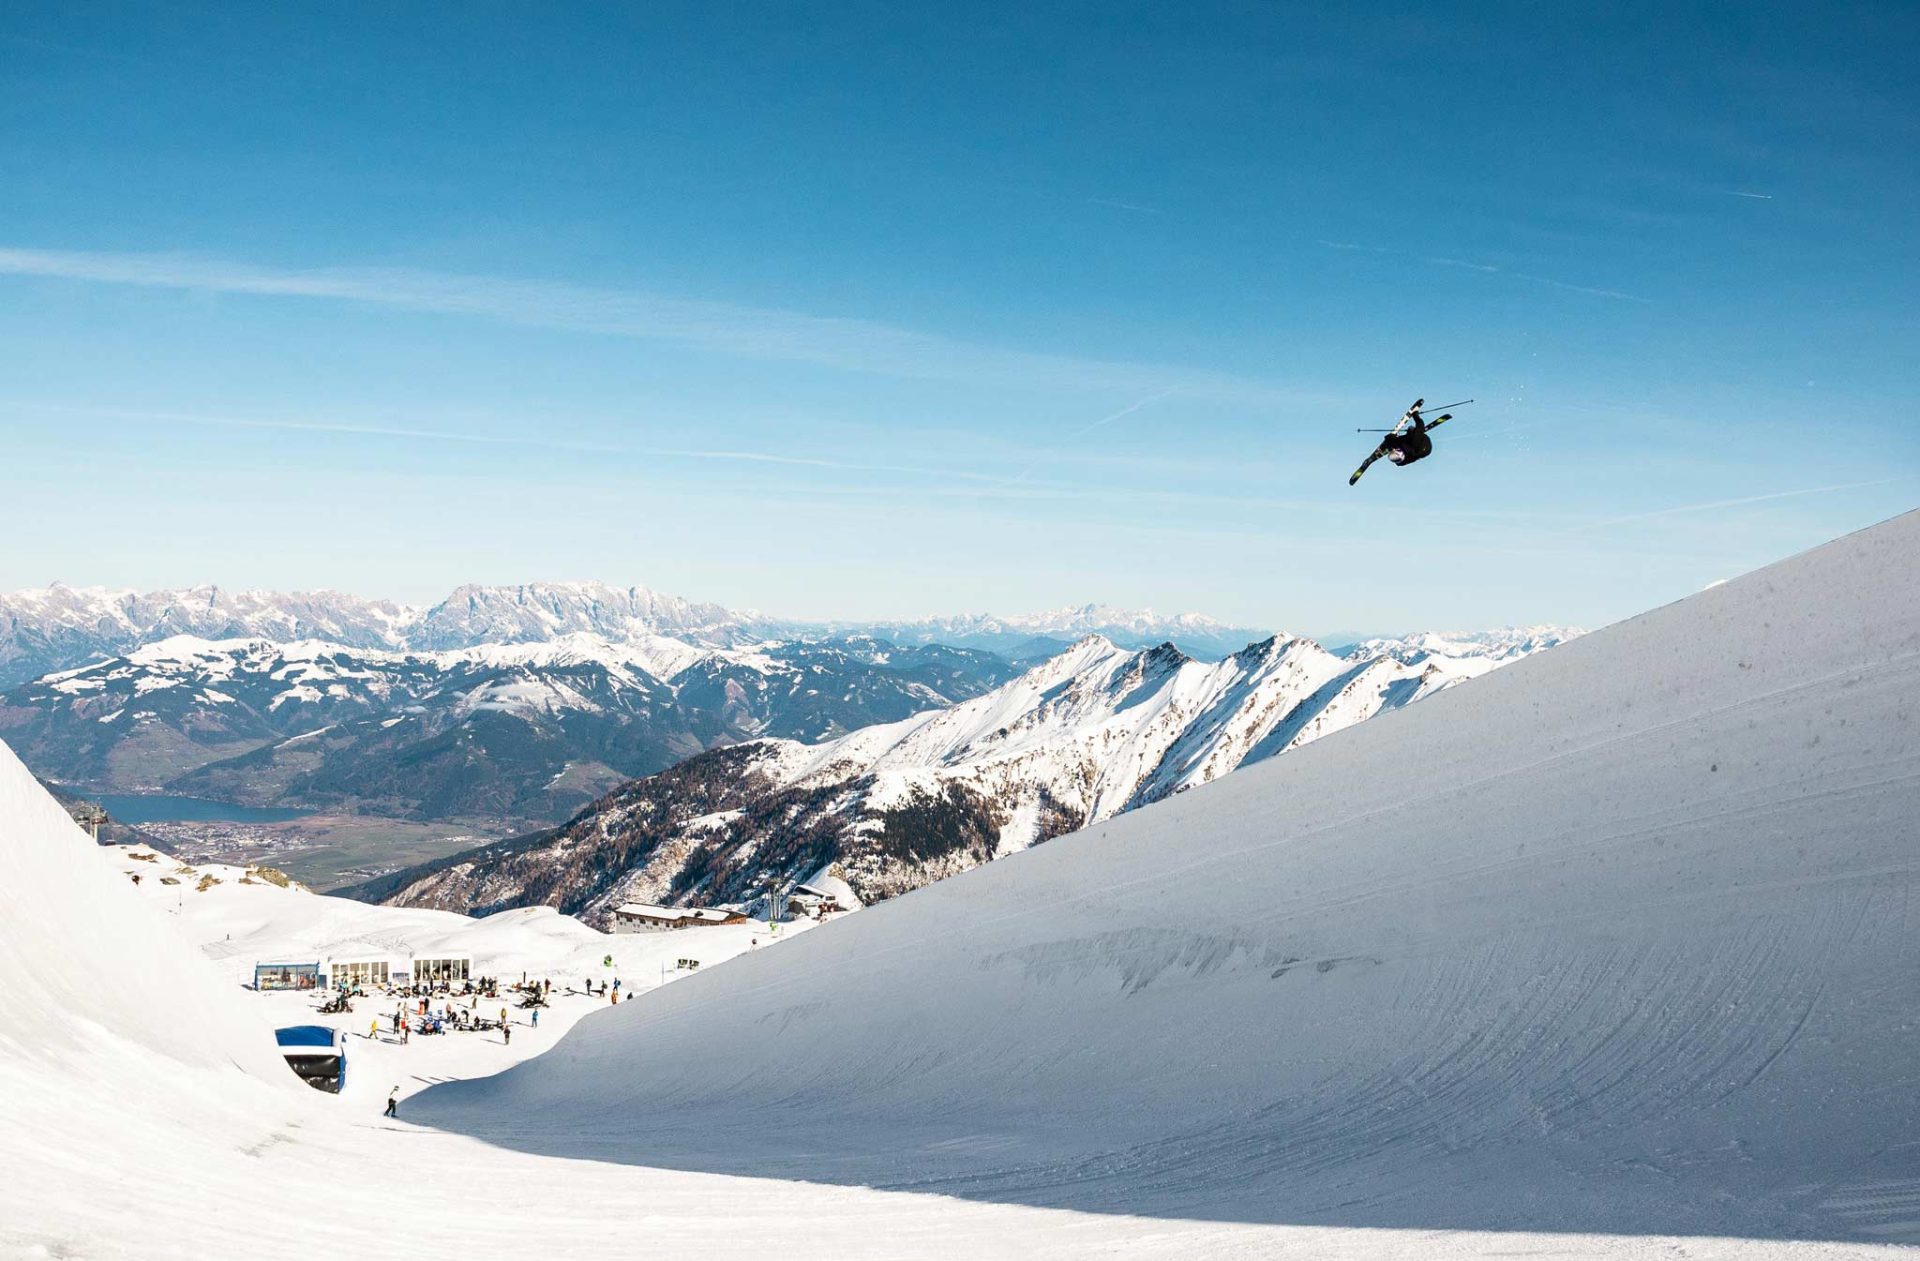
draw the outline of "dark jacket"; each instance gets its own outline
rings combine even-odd
[[[1426,431],[1428,426],[1424,420],[1416,416],[1410,429],[1397,434],[1389,434],[1382,442],[1382,448],[1393,462],[1403,466],[1427,457],[1433,450],[1432,442]]]

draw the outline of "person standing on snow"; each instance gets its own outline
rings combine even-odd
[[[390,1092],[383,1116],[389,1118],[397,1118],[397,1084]]]

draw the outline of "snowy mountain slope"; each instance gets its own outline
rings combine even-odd
[[[1221,776],[1490,670],[1503,657],[1419,655],[1412,663],[1386,653],[1358,663],[1326,652],[1310,641],[1270,639],[1213,664],[1194,661],[1168,645],[1138,653],[1090,636],[1011,682],[968,701],[815,745],[767,740],[701,757],[617,790],[552,836],[519,840],[456,856],[356,892],[406,905],[490,909],[546,902],[599,921],[619,902],[752,902],[832,862],[868,901],[892,896]]]
[[[699,1240],[706,1256],[763,1256],[776,1238],[780,1256],[812,1260],[912,1256],[948,1261],[1007,1254],[1101,1257],[1143,1235],[1207,1258],[1270,1256],[1273,1232],[1200,1224],[1185,1227],[766,1180],[723,1178],[519,1155],[407,1122],[378,1122],[380,1103],[397,1078],[407,1094],[424,1078],[494,1071],[507,1049],[471,1033],[398,1047],[364,1038],[358,1012],[350,1020],[348,1091],[337,1097],[311,1091],[284,1068],[271,1036],[274,1024],[320,1021],[302,995],[246,995],[232,983],[256,956],[458,948],[495,960],[500,972],[552,970],[557,987],[607,951],[645,988],[659,958],[690,951],[675,935],[610,940],[547,911],[479,920],[358,905],[240,880],[234,869],[200,869],[186,892],[158,883],[174,864],[94,848],[2,744],[0,751],[0,991],[0,1189],[0,1256],[142,1260],[164,1257],[298,1261],[316,1254],[429,1258],[602,1256],[611,1240]],[[717,960],[742,948],[739,928],[704,929],[692,952]],[[547,1031],[522,1028],[511,1050],[543,1044]],[[585,1021],[604,1020],[610,1009],[598,1004]],[[564,996],[549,1016],[570,1013]]]
[[[1920,1241],[1913,1013],[1920,1008],[1920,941],[1911,914],[1920,796],[1920,515],[1915,513],[1595,634],[1268,763],[851,917],[780,950],[747,957],[579,1028],[550,1053],[496,1077],[427,1091],[419,1116],[518,1150],[1168,1218],[1424,1231],[1432,1252],[1465,1246],[1455,1231],[1553,1231],[1569,1253],[1763,1255],[1801,1241],[1854,1241],[1826,1255],[1867,1255],[1866,1242]]]
[[[347,806],[403,816],[490,816],[554,822],[632,775],[652,772],[714,745],[771,733],[814,739],[949,703],[1002,681],[1013,668],[988,655],[937,646],[899,649],[870,641],[715,649],[638,632],[618,642],[579,632],[542,641],[423,652],[359,649],[331,643],[170,637],[111,660],[47,676],[0,696],[0,728],[37,770],[66,781],[138,790],[158,788],[259,804]]]
[[[98,1203],[84,1188],[128,1167],[116,1164],[106,1143],[85,1151],[59,1143],[56,1136],[88,1130],[103,1140],[116,1113],[122,1132],[143,1107],[141,1083],[164,1081],[169,1094],[209,1124],[231,1126],[262,1139],[272,1124],[259,1119],[299,1108],[301,1087],[285,1075],[268,1023],[239,1007],[195,953],[123,878],[111,878],[98,850],[4,745],[0,745],[0,918],[0,989],[7,1011],[0,1027],[0,1119],[0,1255],[31,1256],[13,1234],[34,1204],[35,1178],[60,1178],[76,1204]],[[93,1114],[91,1127],[75,1101]]]

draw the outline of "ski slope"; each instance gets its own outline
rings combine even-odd
[[[499,1076],[426,1091],[419,1116],[524,1151],[1169,1219],[1349,1228],[1920,1242],[1920,919],[1910,901],[1920,815],[1920,518],[1912,514],[1570,644],[1219,782],[900,899],[582,1026],[550,1053]]]
[[[282,1066],[272,1025],[316,1020],[298,995],[247,995],[234,984],[240,953],[452,946],[521,954],[535,967],[581,967],[584,927],[544,911],[459,926],[454,915],[373,907],[228,879],[201,894],[130,883],[131,850],[96,848],[1,743],[0,750],[0,1006],[0,1257],[303,1261],[317,1255],[468,1259],[477,1255],[570,1258],[696,1245],[705,1256],[780,1258],[1102,1256],[1157,1240],[1203,1259],[1267,1256],[1273,1233],[1246,1226],[1164,1222],[961,1202],[937,1197],[592,1163],[523,1154],[411,1123],[410,1091],[511,1058],[552,1031],[522,1032],[510,1049],[464,1035],[398,1048],[351,1038],[348,1092],[338,1097],[312,1092]],[[601,940],[646,979],[645,953],[724,949],[735,928]],[[379,1119],[389,1071],[430,1049],[437,1059],[412,1062],[398,1122]],[[554,1024],[574,1018],[573,995],[555,995]],[[600,1006],[581,1025],[607,1020],[619,1009]],[[205,937],[216,958],[202,958],[189,939]]]
[[[0,1257],[602,1256],[693,1249],[714,1256],[970,1258],[1896,1257],[1920,1237],[1915,1015],[1920,993],[1910,888],[1920,812],[1920,516],[1909,516],[1530,660],[1268,763],[587,1015],[552,1050],[495,1076],[432,1084],[384,1122],[368,1099],[312,1093],[280,1069],[263,1010],[140,889],[0,750],[0,1249]],[[389,930],[361,907],[349,926],[266,917],[249,936],[376,940]]]

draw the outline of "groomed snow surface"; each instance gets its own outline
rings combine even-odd
[[[49,1256],[593,1256],[694,1251],[725,1256],[1048,1257],[1903,1256],[1920,1237],[1920,923],[1910,902],[1920,818],[1920,514],[1908,516],[1547,653],[1185,794],[701,972],[584,1019],[549,1051],[496,1075],[426,1088],[393,1124],[364,1098],[318,1096],[279,1068],[258,1007],[90,846],[8,755],[0,764],[0,1251]]]

